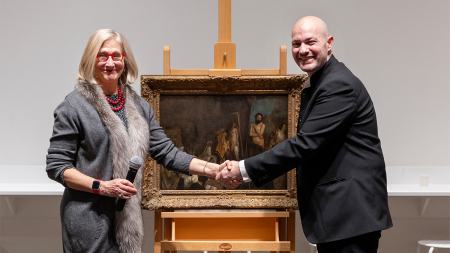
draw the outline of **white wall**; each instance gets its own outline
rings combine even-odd
[[[290,45],[290,33],[295,21],[306,15],[316,15],[325,20],[335,40],[333,51],[338,60],[343,62],[363,81],[372,97],[377,112],[380,138],[388,166],[449,166],[450,114],[449,84],[450,78],[450,5],[448,0],[418,1],[396,0],[361,1],[357,0],[327,1],[268,0],[233,0],[232,5],[232,41],[237,45],[237,68],[252,69],[278,68],[279,45]],[[57,0],[23,1],[0,0],[0,165],[44,165],[53,123],[53,110],[73,88],[80,59],[87,41],[93,32],[102,28],[112,28],[124,34],[130,42],[140,70],[138,74],[163,74],[163,45],[171,45],[171,68],[213,68],[213,48],[217,40],[217,0],[127,1],[94,1],[88,0],[66,1]],[[5,206],[5,200],[0,197],[0,253],[5,246],[9,252],[24,252],[34,247],[35,252],[59,252],[61,248],[58,211],[59,197],[25,197],[17,199],[19,213],[11,214]],[[381,252],[413,252],[417,241],[427,235],[436,239],[448,239],[449,211],[448,197],[432,200],[431,213],[421,218],[416,211],[420,201],[416,198],[390,197],[395,227],[383,233]],[[297,231],[297,252],[307,252],[307,245],[299,225]],[[288,74],[302,73],[292,59],[288,57]],[[151,236],[153,212],[146,212],[146,232]],[[140,91],[140,85],[136,82],[135,89]],[[146,242],[147,250],[152,247]]]
[[[242,0],[232,2],[232,41],[237,45],[237,68],[278,68],[279,45],[289,45],[290,33],[295,21],[306,15],[317,15],[328,23],[330,33],[335,37],[334,52],[336,57],[347,65],[366,85],[374,101],[378,117],[379,132],[388,166],[450,166],[449,131],[450,106],[449,101],[449,28],[449,0],[421,1],[393,0],[367,1],[306,1],[284,0],[276,1]],[[93,32],[101,28],[112,28],[124,34],[130,42],[140,69],[139,74],[162,74],[162,54],[164,45],[171,45],[171,68],[213,68],[213,47],[217,40],[217,1],[212,0],[132,1],[61,1],[57,0],[19,1],[0,0],[0,46],[1,50],[0,73],[1,96],[0,165],[43,165],[53,122],[53,110],[73,88],[80,58],[88,39]],[[288,74],[302,73],[292,59],[288,57]],[[138,91],[141,87],[137,82],[134,86]]]

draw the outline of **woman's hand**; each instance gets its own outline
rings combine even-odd
[[[100,186],[99,194],[105,196],[113,197],[117,197],[123,199],[130,199],[132,195],[136,195],[137,191],[132,183],[125,179],[113,179],[115,180],[105,181],[101,181]]]
[[[227,159],[225,162],[219,165],[219,164],[212,163],[208,162],[205,167],[204,176],[206,176],[209,178],[214,179],[219,172],[226,168],[229,162]]]

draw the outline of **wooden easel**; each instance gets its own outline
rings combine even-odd
[[[257,251],[286,252],[295,253],[295,210],[269,211],[242,211],[233,212],[222,210],[207,212],[200,210],[196,212],[175,212],[171,210],[163,210],[159,209],[155,211],[154,244],[154,252],[175,253],[179,250],[188,251],[217,251],[221,252],[242,251]],[[231,0],[219,0],[219,42],[214,45],[214,69],[170,69],[170,46],[164,46],[164,75],[191,75],[224,76],[267,75],[287,75],[287,57],[286,46],[280,46],[280,69],[236,69],[236,46],[231,41]]]

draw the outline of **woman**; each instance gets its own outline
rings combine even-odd
[[[152,158],[165,167],[180,173],[202,175],[214,178],[219,170],[219,165],[205,162],[178,150],[166,136],[156,120],[152,108],[130,86],[138,76],[138,69],[129,45],[123,36],[117,32],[109,29],[102,29],[94,33],[89,40],[81,60],[75,88],[56,109],[54,113],[55,121],[47,157],[47,169],[48,177],[66,186],[61,203],[61,213],[63,244],[64,252],[141,252],[143,233],[143,224],[140,205],[141,201],[141,193],[142,169],[140,169],[133,184],[124,179],[128,171],[130,158],[135,155],[144,158],[149,151]],[[116,198],[127,199],[127,204],[122,212],[115,212]]]

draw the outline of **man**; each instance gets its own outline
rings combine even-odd
[[[392,222],[388,208],[385,165],[377,130],[375,111],[369,95],[360,80],[332,55],[333,37],[329,36],[325,22],[318,18],[309,16],[299,20],[294,27],[292,33],[292,55],[299,67],[308,74],[307,87],[302,93],[302,102],[296,136],[288,139],[266,152],[239,162],[233,161],[228,164],[228,170],[222,170],[215,179],[226,185],[239,180],[253,181],[258,187],[297,166],[297,174],[298,200],[303,229],[308,241],[317,244],[319,253],[338,252],[376,252],[382,230],[392,227]]]
[[[227,141],[227,136],[226,129],[224,128],[217,131],[215,132],[218,144],[217,144],[215,152],[218,156],[219,160],[220,165],[221,164],[226,160],[225,157],[229,149],[229,141]],[[226,158],[229,159],[231,158]]]
[[[282,142],[287,139],[286,134],[286,123],[282,123],[280,127],[275,129],[272,135],[272,137],[270,141],[270,144],[269,149],[274,148],[272,147]]]
[[[257,113],[255,116],[255,123],[253,123],[251,124],[250,135],[252,137],[253,143],[262,147],[262,150],[264,150],[264,139],[263,134],[265,130],[265,124],[263,123],[262,122],[263,117],[261,113]]]
[[[209,162],[211,157],[212,157],[211,151],[212,141],[208,141],[206,146],[202,154],[200,156],[199,154],[199,159],[201,159],[205,161]]]

